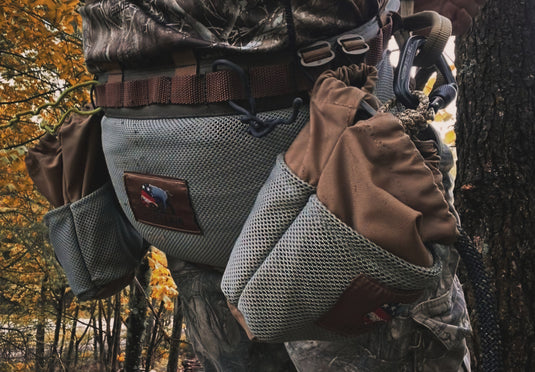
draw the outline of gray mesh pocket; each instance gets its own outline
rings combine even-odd
[[[234,246],[222,280],[221,287],[229,302],[237,305],[240,296],[249,279],[262,263],[305,205],[310,195],[315,191],[314,187],[301,180],[285,165],[283,155],[279,155],[268,179],[260,191],[254,205]]]
[[[335,216],[317,199],[316,195],[312,195],[306,205],[255,273],[251,276],[238,301],[238,308],[242,313],[251,331],[259,340],[271,342],[310,339],[335,339],[343,337],[318,327],[315,322],[332,307],[349,284],[357,275],[362,274],[379,282],[384,285],[403,290],[418,290],[436,284],[442,268],[439,260],[435,260],[435,266],[428,268],[412,265],[378,246],[347,226]]]
[[[57,258],[65,272],[73,293],[83,300],[106,297],[116,292],[129,283],[144,250],[143,240],[139,234],[130,224],[123,214],[116,200],[111,184],[107,184],[89,195],[75,202],[49,212],[45,217],[45,222],[49,229],[49,237]]]

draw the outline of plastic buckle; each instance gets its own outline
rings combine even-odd
[[[356,56],[360,56],[366,53],[370,49],[368,44],[366,43],[364,38],[360,35],[356,34],[348,34],[340,36],[338,39],[337,37],[337,42],[343,52],[348,55]]]
[[[300,62],[302,66],[309,67],[315,67],[322,66],[330,62],[335,58],[335,54],[332,49],[330,43],[326,41],[318,41],[306,47],[300,49],[296,52],[300,58]]]

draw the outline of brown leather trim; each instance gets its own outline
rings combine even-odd
[[[374,311],[383,305],[388,304],[411,303],[417,300],[423,291],[403,291],[390,288],[370,278],[363,274],[359,274],[349,285],[339,298],[335,305],[320,318],[316,323],[319,326],[334,332],[349,336],[360,334],[370,329],[374,325],[366,322],[366,315]]]
[[[196,219],[189,195],[188,185],[185,180],[176,179],[168,177],[130,172],[124,172],[124,182],[130,206],[136,220],[143,223],[167,229],[194,234],[201,234],[201,230]]]
[[[229,302],[227,302],[227,304],[232,314],[245,331],[249,339],[256,342],[256,338],[248,326],[243,315],[240,310]]]

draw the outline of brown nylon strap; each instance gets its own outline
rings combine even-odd
[[[427,36],[427,40],[419,54],[415,60],[415,65],[421,67],[426,67],[434,65],[438,60],[442,54],[446,44],[452,33],[452,25],[449,19],[433,11],[423,11],[404,18],[403,19],[403,28],[410,31],[416,31],[430,28]]]
[[[234,71],[228,70],[221,70],[200,75],[186,75],[170,77],[163,76],[140,80],[108,83],[99,85],[95,88],[97,106],[115,108],[145,106],[151,104],[181,104],[186,105],[222,102],[230,100],[239,100],[245,98],[242,82]],[[251,94],[256,98],[281,96],[295,92],[303,91],[311,87],[300,84],[296,89],[295,77],[289,64],[285,64],[251,67],[248,72],[251,88]]]
[[[368,41],[369,49],[366,56],[366,64],[375,66],[382,58],[383,52],[388,44],[388,42],[392,34],[393,28],[393,20],[390,15],[386,20],[385,24],[379,31],[378,35],[374,38],[372,40]]]
[[[96,105],[100,107],[119,108],[139,107],[154,104],[176,104],[185,105],[215,103],[233,100],[240,100],[245,98],[243,86],[237,74],[230,70],[221,70],[200,75],[183,75],[179,74],[172,77],[161,76],[147,79],[121,82],[116,81],[96,86]],[[282,96],[307,90],[312,87],[312,83],[298,72],[297,77],[290,64],[276,64],[272,65],[250,67],[248,72],[252,97],[257,98]],[[370,49],[367,53],[366,63],[370,65],[376,65],[382,57],[382,53],[392,33],[393,23],[392,17],[388,17],[376,37],[368,42]],[[318,74],[323,72],[327,65],[319,69]]]
[[[155,77],[147,80],[148,84],[149,104],[155,104],[159,103],[166,104],[171,101],[171,78],[167,77]]]

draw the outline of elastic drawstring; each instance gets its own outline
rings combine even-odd
[[[293,111],[291,116],[287,119],[280,118],[264,119],[259,118],[256,114],[256,109],[255,100],[251,93],[250,85],[248,77],[245,71],[238,65],[226,59],[218,59],[212,65],[212,70],[215,72],[220,65],[227,66],[237,73],[244,89],[245,97],[249,104],[249,110],[243,107],[231,100],[228,101],[229,105],[235,110],[242,115],[240,121],[249,125],[248,132],[255,137],[259,138],[265,136],[275,129],[277,125],[293,123],[297,118],[299,113],[299,109],[302,105],[303,101],[300,97],[296,97],[293,101]]]

